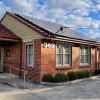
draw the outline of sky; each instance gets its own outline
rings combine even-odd
[[[0,0],[0,20],[6,12],[7,11],[21,14],[30,16],[36,18],[49,21],[60,24],[64,25],[73,29],[94,39],[100,37],[100,0]],[[92,29],[85,29],[84,28],[90,28]],[[79,29],[78,28],[82,28],[84,29]]]

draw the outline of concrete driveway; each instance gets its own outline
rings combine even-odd
[[[97,79],[93,79],[86,81],[82,82],[69,85],[65,86],[55,87],[45,87],[41,89],[37,88],[36,90],[36,88],[30,89],[18,89],[7,85],[1,84],[0,85],[0,100],[100,100],[100,78],[95,78]]]

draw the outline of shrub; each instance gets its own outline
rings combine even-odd
[[[81,70],[83,71],[79,71],[78,74],[78,78],[80,79],[89,77],[91,75],[90,72],[91,71],[85,70]]]
[[[94,72],[94,75],[100,75],[100,69],[96,69]]]
[[[69,72],[68,73],[67,76],[68,74],[69,81],[78,79],[78,71],[75,72],[73,71]]]
[[[70,81],[73,80],[85,78],[89,77],[91,75],[89,71],[87,70],[81,70],[83,71],[79,71],[73,72],[75,71],[68,72],[68,74],[67,74],[69,78]]]
[[[46,82],[53,82],[53,80],[54,80],[52,75],[50,74],[45,74],[43,78],[43,81]]]
[[[64,82],[68,81],[68,76],[63,73],[57,73],[54,77],[54,82]]]
[[[86,77],[90,77],[91,76],[91,72],[87,70],[86,71]]]

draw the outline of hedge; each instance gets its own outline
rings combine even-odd
[[[78,79],[78,72],[76,71],[77,72],[71,71],[69,72],[68,72],[67,76],[68,74],[69,81]]]
[[[91,75],[90,72],[91,71],[85,70],[81,70],[83,71],[78,71],[78,78],[80,79],[89,77]]]
[[[68,81],[68,76],[63,73],[57,73],[54,77],[54,82],[64,82]]]
[[[79,79],[86,78],[90,76],[90,74],[91,76],[90,71],[86,70],[81,70],[83,71],[79,71],[73,72],[75,71],[68,72],[68,74],[67,74],[69,78],[69,81]]]
[[[46,82],[53,82],[53,80],[54,80],[52,75],[50,74],[45,74],[43,78],[43,81]]]
[[[94,75],[100,75],[100,69],[96,69],[94,72]]]
[[[53,79],[53,76],[50,74],[45,74],[43,78],[43,81],[46,82],[57,82],[55,83],[59,82],[63,82],[70,81],[78,79],[86,78],[90,76],[90,74],[91,76],[90,71],[86,70],[81,70],[83,71],[75,71],[77,72],[72,71],[68,72],[68,74],[67,75],[63,73],[60,73],[60,72],[55,75]],[[96,69],[95,71],[95,75],[100,75],[100,69]]]

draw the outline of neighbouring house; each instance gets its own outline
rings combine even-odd
[[[42,20],[19,14],[8,12],[6,12],[0,23],[0,72],[10,72],[10,66],[23,70],[27,70],[26,78],[32,80],[36,82],[40,82],[40,79],[44,80],[43,79],[44,74],[50,74],[54,75],[59,72],[66,73],[70,71],[84,70],[88,70],[92,72],[96,69],[100,67],[100,43],[97,42],[84,35],[77,32],[69,28],[62,25],[61,25],[47,21]],[[23,77],[23,72],[19,71],[21,70],[12,69],[12,73],[17,75]]]

